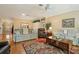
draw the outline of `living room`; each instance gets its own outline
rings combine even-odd
[[[4,4],[2,5],[0,5],[0,54],[79,54],[79,19],[78,21],[79,17],[79,6],[78,4],[74,5],[76,4],[70,4],[72,5],[68,4],[67,5],[65,4],[22,4],[24,5],[18,4],[19,5],[15,4],[10,5]]]

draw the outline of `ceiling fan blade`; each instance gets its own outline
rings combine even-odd
[[[43,6],[43,4],[39,4],[39,6]]]
[[[49,4],[46,4],[44,7],[44,4],[39,4],[39,6],[43,6],[46,11],[47,11],[48,7],[49,9]]]

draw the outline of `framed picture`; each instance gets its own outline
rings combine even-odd
[[[67,19],[63,19],[62,22],[62,27],[65,28],[74,28],[75,26],[75,18],[71,18]]]

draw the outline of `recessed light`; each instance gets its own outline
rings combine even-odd
[[[22,12],[22,16],[25,16],[27,14],[23,13]]]

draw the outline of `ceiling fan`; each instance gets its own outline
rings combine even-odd
[[[39,6],[44,7],[45,10],[47,11],[48,10],[50,5],[48,4],[39,4]]]

